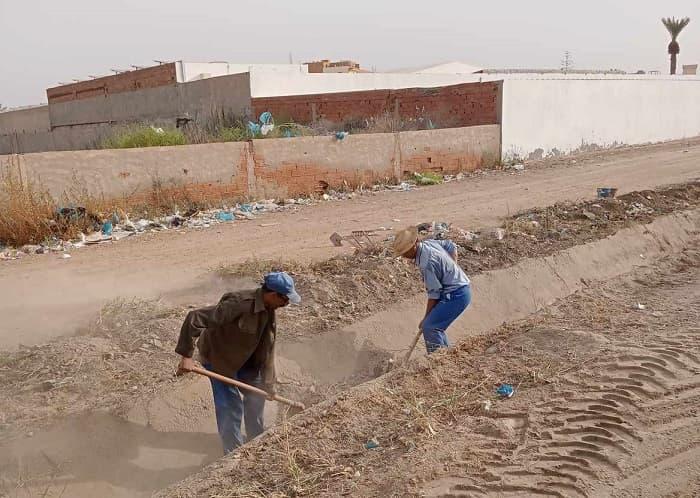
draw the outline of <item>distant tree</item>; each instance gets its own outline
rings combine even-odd
[[[661,21],[671,36],[672,39],[668,46],[668,52],[670,55],[670,74],[672,75],[676,74],[677,56],[680,52],[680,48],[677,39],[680,33],[690,22],[690,18],[686,17],[677,20],[673,17],[669,18],[662,18]]]

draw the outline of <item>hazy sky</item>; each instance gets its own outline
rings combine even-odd
[[[363,67],[381,70],[419,66],[455,60],[492,68],[559,67],[564,50],[570,50],[576,68],[668,69],[666,49],[669,39],[659,19],[664,16],[689,16],[693,20],[680,37],[680,64],[700,62],[700,0],[590,0],[578,3],[567,0],[434,1],[356,0],[285,0],[281,1],[217,0],[109,0],[0,0],[0,103],[10,107],[45,102],[45,89],[62,81],[109,73],[110,68],[122,69],[134,65],[151,65],[153,59],[164,60],[254,62],[288,62],[290,51],[296,63],[321,58],[357,60]]]

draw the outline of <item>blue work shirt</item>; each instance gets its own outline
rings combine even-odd
[[[465,273],[449,255],[456,251],[456,245],[451,240],[435,240],[431,239],[419,242],[415,261],[421,272],[429,299],[440,299],[443,293],[449,293],[470,284],[470,280]]]

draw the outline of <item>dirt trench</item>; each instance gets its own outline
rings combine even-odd
[[[490,496],[619,497],[653,496],[688,497],[700,494],[700,439],[698,403],[700,399],[700,241],[696,235],[680,253],[668,254],[647,267],[638,267],[626,275],[592,284],[523,320],[505,324],[483,335],[468,338],[451,350],[424,357],[413,364],[347,391],[274,428],[233,455],[159,493],[157,497],[214,496],[276,497],[289,496],[437,497],[442,498]],[[499,397],[495,389],[506,382],[516,390],[512,398]]]
[[[220,456],[208,383],[202,378],[173,379],[172,343],[186,307],[147,301],[118,301],[105,308],[92,326],[81,335],[4,355],[0,366],[10,381],[3,385],[3,457],[0,461],[2,491],[13,496],[57,496],[68,491],[70,496],[144,496],[201,468]],[[625,209],[597,208],[583,202],[520,214],[506,222],[507,237],[496,242],[485,234],[479,240],[459,240],[462,263],[471,270],[476,297],[473,307],[449,332],[453,341],[486,331],[506,321],[521,319],[595,281],[612,278],[682,250],[698,229],[700,214],[691,208],[698,203],[697,183],[673,190],[641,193],[645,209],[628,210],[636,200],[623,200]],[[312,296],[305,308],[283,312],[279,327],[288,333],[281,339],[279,365],[282,394],[316,403],[384,373],[389,359],[407,347],[424,298],[415,292],[419,276],[404,264],[378,254],[290,268],[298,273],[302,294]],[[192,299],[215,299],[219,290],[252,283],[267,264],[251,268],[226,268],[203,287],[184,290],[178,298],[180,303],[199,304]],[[280,418],[271,403],[267,418],[270,425]],[[579,214],[596,209],[595,220]],[[537,221],[541,215],[548,217],[547,227]]]

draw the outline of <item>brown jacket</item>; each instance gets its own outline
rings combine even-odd
[[[182,326],[176,350],[181,356],[192,357],[194,350],[194,340],[198,338],[197,345],[202,363],[210,363],[212,370],[222,375],[235,378],[237,373],[245,367],[246,376],[254,376],[258,373],[262,374],[262,383],[268,389],[273,387],[276,381],[274,349],[276,337],[275,312],[265,308],[262,295],[262,287],[255,290],[246,290],[233,292],[223,295],[218,304],[194,310],[189,312]]]

